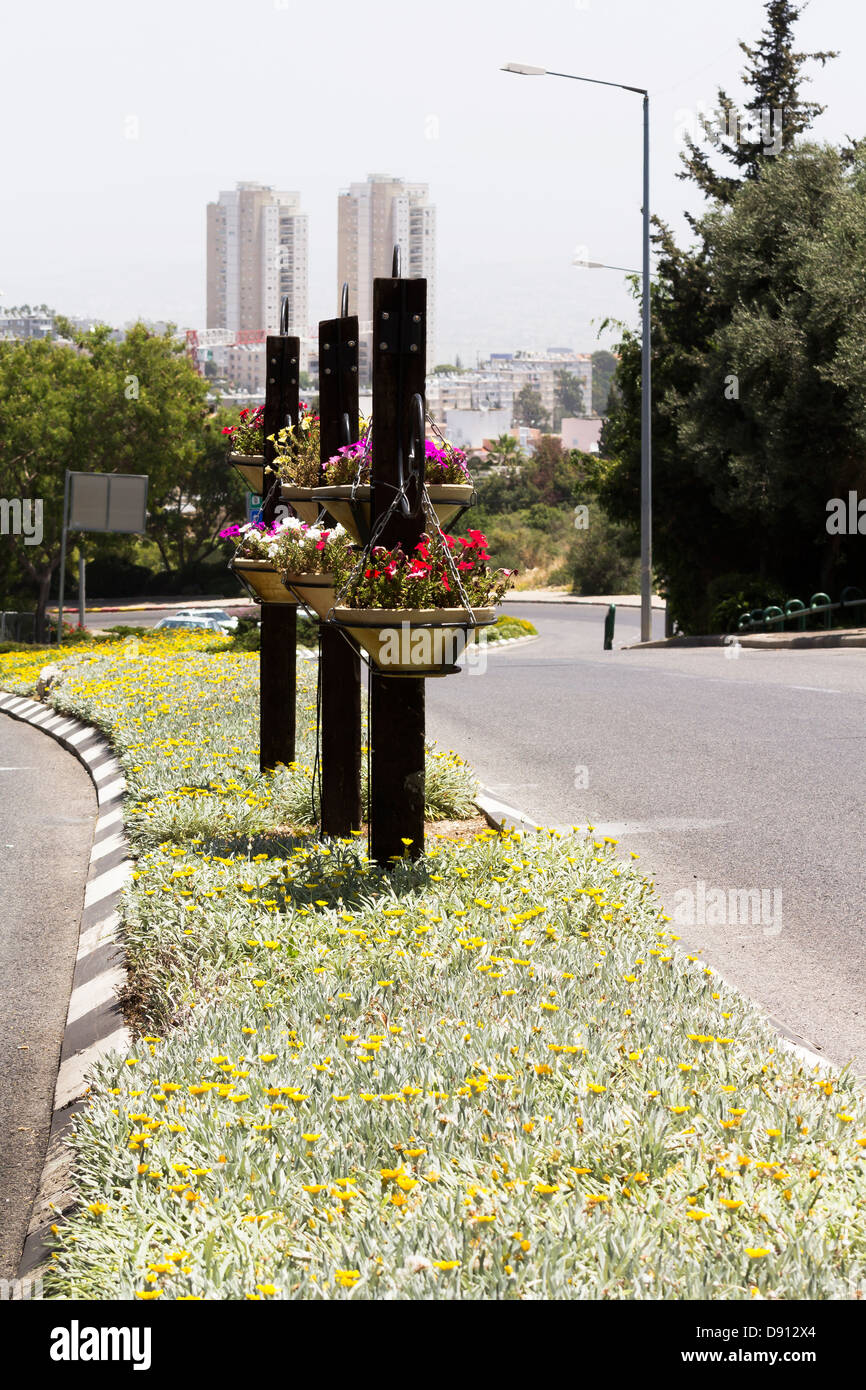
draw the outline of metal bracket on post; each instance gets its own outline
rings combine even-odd
[[[361,670],[358,650],[340,629],[323,624],[320,629],[322,782],[321,787],[321,829],[324,836],[346,837],[362,823],[361,784]],[[320,399],[320,458],[323,463],[341,447],[354,442],[358,436],[359,404],[358,348],[359,332],[358,318],[348,314],[348,284],[342,286],[340,317],[319,323]]]
[[[260,769],[264,771],[294,761],[296,725],[296,605],[261,603],[260,698]],[[288,299],[284,298],[281,308],[280,334],[266,337],[266,386],[263,424],[264,452],[262,521],[267,527],[273,524],[280,499],[279,481],[274,465],[275,445],[270,436],[275,435],[288,419],[297,420],[299,413],[299,379],[300,339],[288,335]]]

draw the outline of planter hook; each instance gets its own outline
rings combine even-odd
[[[412,399],[410,407],[410,442],[408,466],[408,472],[404,470],[404,459],[402,445],[398,447],[398,476],[400,491],[400,507],[404,516],[414,518],[418,516],[422,507],[426,452],[425,412],[423,397],[417,392]]]

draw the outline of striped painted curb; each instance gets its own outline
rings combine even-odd
[[[532,820],[522,811],[498,800],[482,788],[475,798],[475,803],[493,829],[509,827],[527,832],[543,830],[547,828]],[[835,1064],[798,1041],[780,1022],[751,1001],[765,1016],[767,1022],[778,1035],[778,1044],[781,1049],[796,1056],[805,1066],[818,1067],[827,1072],[837,1073],[839,1069]],[[743,994],[739,988],[725,977],[713,966],[713,973],[719,981],[735,992]],[[557,830],[561,834],[570,833],[572,827],[550,826],[550,830]]]
[[[78,758],[88,772],[96,789],[98,808],[88,868],[78,946],[58,1072],[47,1151],[25,1243],[19,1273],[23,1278],[45,1263],[49,1252],[47,1238],[51,1225],[75,1204],[77,1195],[72,1179],[72,1154],[63,1141],[87,1091],[87,1075],[98,1060],[112,1051],[127,1049],[131,1040],[117,997],[126,982],[125,958],[117,940],[119,898],[133,868],[123,828],[123,800],[127,786],[120,766],[107,740],[91,726],[31,699],[0,691],[0,711],[45,732]]]

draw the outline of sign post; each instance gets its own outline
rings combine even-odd
[[[411,401],[416,393],[425,399],[427,280],[400,278],[400,249],[395,247],[393,279],[374,279],[373,328],[373,418],[371,531],[388,510],[407,473],[412,429]],[[424,851],[425,755],[425,695],[423,678],[391,677],[375,670],[371,675],[370,722],[371,774],[371,856],[383,866],[400,857],[418,858]],[[389,549],[399,544],[410,554],[426,527],[419,497],[414,507],[397,505],[376,542]]]
[[[149,479],[147,475],[86,473],[67,469],[65,475],[59,585],[57,642],[62,643],[67,537],[68,530],[125,533],[143,533],[146,529],[147,496]],[[82,623],[83,564],[81,560],[79,608]]]
[[[344,837],[361,826],[361,678],[359,653],[342,632],[326,624],[320,624],[322,777],[321,798],[321,829],[324,836]],[[357,441],[359,417],[358,352],[358,318],[348,315],[348,286],[343,287],[341,317],[319,323],[320,433],[320,458],[322,463],[335,454],[340,447]]]

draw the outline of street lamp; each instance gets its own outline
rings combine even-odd
[[[642,306],[641,436],[641,642],[650,641],[652,634],[652,581],[651,416],[650,299],[650,223],[649,200],[649,98],[647,90],[628,85],[557,72],[526,64],[509,63],[501,70],[525,76],[551,76],[617,88],[639,94],[643,99],[643,208]],[[589,262],[589,268],[605,268],[599,263]]]
[[[571,263],[578,268],[593,269],[607,269],[622,272],[631,275],[639,275],[642,273],[629,268],[575,258]]]

